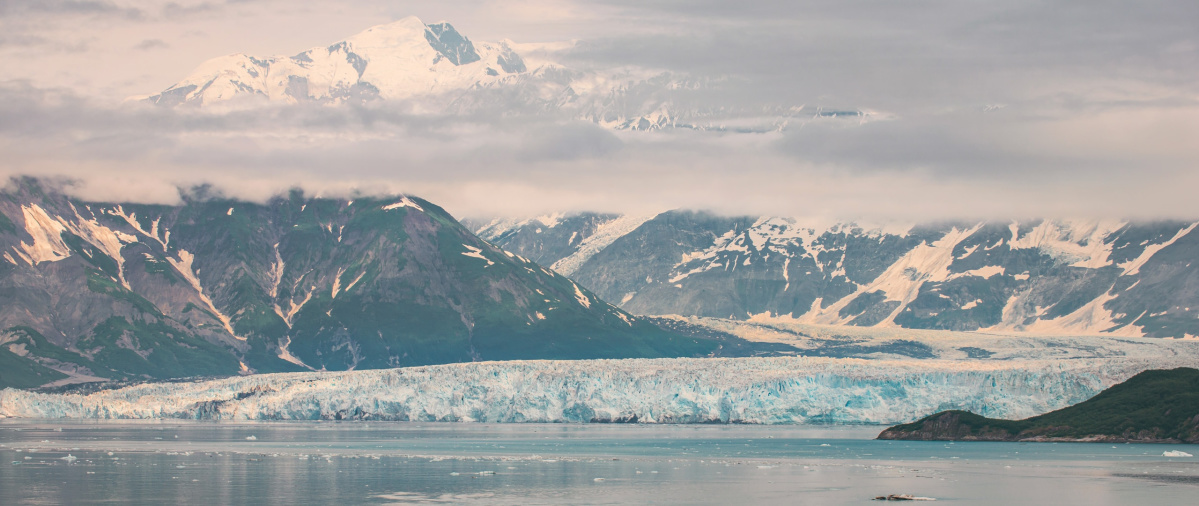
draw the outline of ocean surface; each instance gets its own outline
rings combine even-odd
[[[1165,457],[1163,452],[1178,451],[1199,455],[1196,445],[896,442],[872,440],[882,426],[627,425],[319,422],[273,422],[251,423],[156,421],[145,422],[0,420],[0,504],[669,504],[874,504],[873,497],[908,493],[945,503],[977,505],[1036,504],[1120,505],[1192,504],[1199,495],[1199,457]]]

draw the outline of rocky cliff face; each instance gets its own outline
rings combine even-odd
[[[813,226],[796,219],[773,217],[729,217],[685,211],[671,211],[648,218],[587,214],[521,221],[478,222],[475,227],[482,237],[506,249],[533,256],[635,314],[671,314],[727,318],[780,317],[810,323],[933,329],[1010,331],[1052,334],[1114,334],[1179,338],[1199,335],[1199,236],[1194,222],[1174,221],[1142,222],[1062,220],[943,223],[885,227],[847,223]]]
[[[518,358],[597,358],[707,355],[718,345],[669,333],[605,302],[580,285],[525,258],[505,252],[479,239],[438,206],[414,197],[335,199],[309,198],[297,192],[255,205],[192,192],[177,206],[84,202],[46,189],[35,180],[19,180],[0,196],[0,385],[33,386],[67,377],[154,378],[298,370],[340,370]]]

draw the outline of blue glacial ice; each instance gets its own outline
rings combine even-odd
[[[325,420],[332,419],[503,422],[782,423],[892,423],[908,421],[945,409],[965,409],[990,417],[1024,418],[1074,404],[1145,369],[1197,365],[1194,356],[1148,358],[994,361],[840,359],[807,357],[482,362],[382,370],[268,374],[192,382],[150,383],[87,394],[49,394],[9,389],[0,391],[0,416],[24,418],[283,420]]]

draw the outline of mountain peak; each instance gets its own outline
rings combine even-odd
[[[424,34],[427,30],[426,25],[418,18],[414,16],[409,16],[389,23],[373,26],[346,39],[350,43],[357,47],[394,48],[408,46],[419,41],[423,45]]]
[[[470,40],[459,33],[448,22],[444,22],[426,25],[425,36],[431,46],[456,66],[477,61],[481,59]]]

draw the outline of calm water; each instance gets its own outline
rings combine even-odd
[[[958,504],[1077,504],[1081,505],[1192,504],[1199,495],[1199,458],[1168,458],[1161,455],[1168,449],[1199,455],[1199,447],[1153,445],[896,442],[873,441],[880,427],[815,427],[585,425],[510,425],[391,423],[189,423],[37,422],[0,420],[0,504],[112,503],[117,504],[633,504],[881,504],[870,499],[885,494],[912,494]]]

